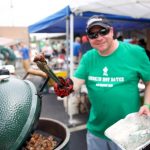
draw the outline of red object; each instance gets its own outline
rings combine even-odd
[[[88,42],[88,37],[85,35],[83,35],[82,38],[82,43]]]
[[[69,78],[65,79],[61,77],[58,77],[62,85],[60,85],[57,83],[54,84],[54,91],[56,95],[62,97],[62,98],[66,96],[71,95],[69,94],[73,92],[73,81]]]

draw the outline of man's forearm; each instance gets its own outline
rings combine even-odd
[[[144,104],[150,104],[150,82],[149,82],[145,84],[147,85],[146,86],[144,96]]]
[[[85,80],[73,77],[71,78],[73,82],[73,90],[76,91],[80,89],[81,85],[83,85],[85,82]]]
[[[148,82],[145,84],[145,88],[144,99],[144,105],[140,107],[139,112],[140,115],[144,115],[142,114],[150,116],[150,82]]]

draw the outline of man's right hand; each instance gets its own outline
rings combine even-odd
[[[56,95],[62,97],[62,98],[69,95],[74,91],[73,88],[73,81],[69,78],[65,79],[61,77],[58,77],[62,85],[60,85],[57,83],[54,84],[54,91]]]

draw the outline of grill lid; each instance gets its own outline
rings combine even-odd
[[[41,106],[41,102],[39,98],[36,94],[37,94],[36,88],[35,87],[31,81],[23,80],[15,78],[10,78],[6,81],[0,82],[0,113],[0,148],[1,150],[6,149],[4,150],[9,149],[9,150],[14,149],[12,150],[17,149],[24,143],[26,139],[30,134],[32,130],[34,125],[38,119],[40,114]]]

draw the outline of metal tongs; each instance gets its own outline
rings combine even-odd
[[[44,53],[40,53],[36,56],[35,57],[33,61],[37,64],[38,68],[47,74],[49,78],[52,78],[59,86],[63,86],[59,79],[48,65],[45,59]]]

